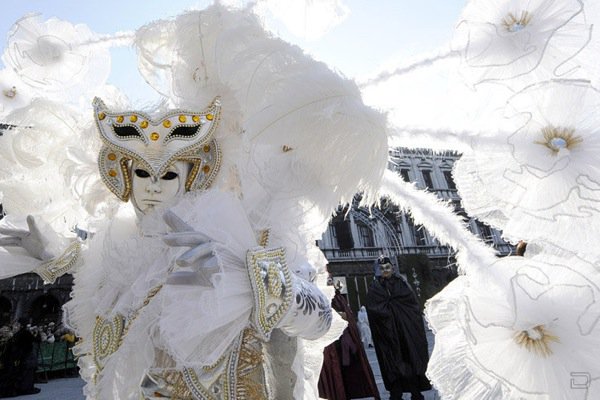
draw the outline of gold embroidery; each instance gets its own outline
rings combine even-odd
[[[80,242],[76,240],[70,244],[61,256],[57,258],[42,264],[34,270],[40,277],[42,277],[45,283],[52,283],[60,276],[71,270],[78,260],[81,250],[81,246]]]
[[[216,378],[203,382],[195,371],[190,368],[183,368],[183,378],[194,398],[204,400],[268,400],[268,395],[263,365],[263,342],[253,329],[245,329],[227,352],[221,363],[213,368],[220,371]],[[208,369],[204,366],[203,370]]]
[[[104,367],[103,360],[118,350],[127,334],[132,324],[139,315],[142,309],[147,306],[154,296],[162,289],[163,285],[161,284],[150,290],[141,306],[129,317],[127,321],[124,317],[118,314],[114,317],[112,321],[107,320],[99,316],[96,317],[96,323],[93,330],[92,338],[93,356],[94,362],[97,368],[93,378],[95,382],[98,375]]]
[[[285,249],[279,248],[266,250],[262,248],[248,251],[246,260],[249,274],[254,296],[255,306],[252,315],[254,325],[265,341],[268,340],[270,333],[274,328],[289,308],[292,299],[291,282],[291,276],[285,260]]]
[[[117,315],[110,319],[105,319],[99,316],[96,317],[96,322],[92,333],[93,355],[94,365],[95,363],[98,373],[104,368],[104,360],[118,349],[120,345],[124,327],[124,319],[121,315]]]
[[[267,247],[269,243],[270,237],[270,230],[268,229],[266,229],[259,232],[260,236],[258,241],[260,246],[263,247]]]

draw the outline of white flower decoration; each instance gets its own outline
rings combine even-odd
[[[98,36],[89,30],[87,26],[82,24],[76,25],[54,18],[42,22],[39,15],[32,14],[24,17],[16,22],[9,34],[7,47],[2,57],[3,62],[12,68],[24,82],[32,87],[45,92],[53,92],[59,95],[66,96],[65,92],[75,90],[82,92],[89,88],[93,88],[104,84],[110,71],[110,55],[106,47],[92,45],[97,43]]]
[[[443,292],[427,304],[428,319],[436,330],[436,343],[431,359],[428,375],[445,399],[477,400],[496,399],[587,399],[587,390],[575,391],[570,386],[573,372],[585,372],[593,379],[600,377],[600,339],[598,321],[600,317],[598,275],[593,266],[579,259],[537,258],[507,257],[486,268],[482,277],[463,278],[447,293]],[[578,270],[595,271],[590,279]],[[485,281],[477,281],[485,275]]]
[[[506,132],[510,132],[502,142],[491,145],[484,139],[473,143],[473,152],[464,156],[456,166],[454,172],[458,189],[463,199],[463,205],[468,212],[503,230],[506,237],[514,241],[544,239],[574,249],[589,251],[597,247],[591,243],[595,238],[593,232],[600,234],[600,161],[600,93],[584,81],[552,81],[531,86],[513,97],[508,103]],[[566,223],[585,224],[587,231],[563,229]]]
[[[580,67],[570,60],[590,41],[591,26],[586,23],[582,10],[584,6],[580,0],[566,0],[562,1],[548,0],[471,0],[465,8],[456,31],[455,46],[462,51],[465,64],[465,76],[474,84],[489,81],[510,79],[534,72],[537,79],[547,79],[555,77],[562,77]]]

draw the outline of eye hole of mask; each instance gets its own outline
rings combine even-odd
[[[135,169],[134,173],[139,177],[142,178],[146,178],[150,177],[150,174],[146,171],[142,169]]]
[[[170,136],[190,137],[194,136],[197,132],[200,125],[196,125],[198,126],[180,126],[176,128],[171,132]]]
[[[135,127],[131,126],[117,126],[113,125],[113,129],[117,137],[141,137],[141,135]]]
[[[178,174],[177,173],[172,171],[168,171],[160,178],[163,180],[172,180],[177,178],[178,176]]]

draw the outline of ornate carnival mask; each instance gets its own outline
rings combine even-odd
[[[115,112],[109,111],[101,99],[95,98],[93,102],[96,123],[104,145],[100,151],[98,162],[102,180],[119,199],[127,202],[131,193],[131,176],[130,165],[134,160],[156,179],[162,177],[174,161],[190,162],[192,166],[185,183],[186,191],[205,189],[211,184],[219,169],[221,156],[218,145],[213,135],[218,125],[221,105],[217,97],[208,108],[199,112],[173,110],[155,119],[142,112],[135,111]]]

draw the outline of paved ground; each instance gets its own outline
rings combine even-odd
[[[41,389],[40,394],[25,396],[18,397],[19,400],[83,400],[82,389],[84,382],[79,378],[65,378],[61,379],[52,379],[47,383],[35,385]],[[385,389],[377,361],[374,349],[370,348],[366,350],[382,400],[389,400],[389,395]],[[424,393],[426,400],[438,400],[440,399],[436,392],[433,390]],[[433,334],[428,331],[427,334],[431,353],[433,346]],[[409,400],[411,395],[405,394],[404,399]]]
[[[373,371],[376,383],[382,400],[389,400],[389,394],[386,390],[381,375],[374,348],[369,348],[366,352]],[[425,400],[440,400],[439,396],[435,390],[424,392]],[[434,340],[434,334],[430,331],[426,330],[429,348],[430,355],[433,348]],[[410,399],[410,395],[405,392],[403,399],[408,400]]]
[[[83,400],[84,398],[82,391],[84,384],[83,380],[78,377],[74,378],[51,379],[46,383],[37,383],[34,385],[42,390],[39,394],[23,396],[16,397],[20,400]]]

